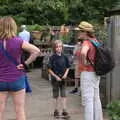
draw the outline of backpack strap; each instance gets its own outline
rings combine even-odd
[[[96,50],[96,47],[101,46],[101,43],[98,41],[92,40],[88,40],[95,48]],[[95,68],[95,66],[94,62],[89,59],[88,55],[87,54],[87,59],[89,63],[90,63],[93,68]]]
[[[92,40],[88,40],[96,47],[98,47],[103,45],[104,44],[98,41]]]
[[[13,64],[17,66],[19,63],[9,54],[7,50],[6,51],[1,43],[0,44],[0,49],[3,55],[7,58],[9,58],[7,59],[13,63]],[[26,88],[26,92],[32,92],[32,89],[29,83],[28,77],[25,75],[25,82]]]
[[[7,50],[6,51],[1,43],[0,44],[0,49],[3,55],[7,58],[9,58],[7,59],[13,63],[13,64],[18,65],[19,63],[9,54]]]

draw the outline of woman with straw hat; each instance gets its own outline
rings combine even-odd
[[[82,102],[84,110],[84,120],[103,120],[102,110],[100,98],[99,93],[99,87],[100,77],[95,74],[95,71],[93,67],[90,63],[89,60],[94,64],[95,60],[96,52],[95,48],[90,41],[91,40],[97,41],[97,40],[94,34],[94,26],[91,24],[85,21],[82,21],[79,25],[77,29],[79,30],[79,34],[78,39],[81,40],[82,44],[82,47],[80,53],[80,62],[79,60],[80,69],[81,75],[80,73],[81,88]]]

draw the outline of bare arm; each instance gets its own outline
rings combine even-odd
[[[69,71],[69,68],[67,68],[62,78],[62,79],[66,79]]]
[[[51,69],[48,69],[48,72],[55,78],[57,79],[55,80],[61,81],[61,78],[54,73]]]
[[[26,65],[28,65],[34,61],[35,61],[36,57],[39,56],[40,52],[39,48],[38,48],[35,46],[27,42],[23,42],[22,47],[22,49],[30,53],[30,55],[26,61],[25,62]]]

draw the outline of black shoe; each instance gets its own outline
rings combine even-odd
[[[64,111],[62,113],[63,116],[68,116],[68,112]]]
[[[59,112],[60,111],[56,110],[54,112],[54,117],[59,117]]]
[[[63,111],[62,113],[62,117],[67,120],[71,119],[70,118],[69,114],[67,113],[69,112]]]
[[[77,93],[78,92],[78,88],[75,88],[71,91],[69,92],[72,94]]]
[[[79,90],[76,94],[75,92],[75,95],[81,96],[81,92]]]
[[[67,120],[69,120],[70,116],[69,116],[68,112],[64,111],[62,113],[63,118]]]

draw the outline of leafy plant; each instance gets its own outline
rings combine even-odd
[[[107,110],[109,115],[111,119],[112,120],[120,120],[120,99],[119,101],[115,101],[110,103],[110,104],[107,105]]]
[[[91,0],[93,1],[87,0],[0,0],[0,16],[10,15],[15,17],[19,25],[21,24],[32,25],[30,24],[48,25],[46,24],[53,25],[60,25],[65,23],[69,23],[76,24],[84,20],[90,21],[91,20],[95,20],[99,23],[101,23],[103,21],[104,17],[104,13],[106,10],[110,10],[114,5],[117,9],[119,4],[120,3],[115,3],[119,0],[102,0],[104,1],[96,0]]]
[[[95,34],[98,40],[105,41],[108,39],[108,34],[107,29],[104,25],[100,24],[97,24],[93,23],[93,24],[95,27]]]
[[[33,25],[29,25],[27,26],[29,31],[41,31],[45,29],[45,27],[43,26],[41,26],[37,24]]]

